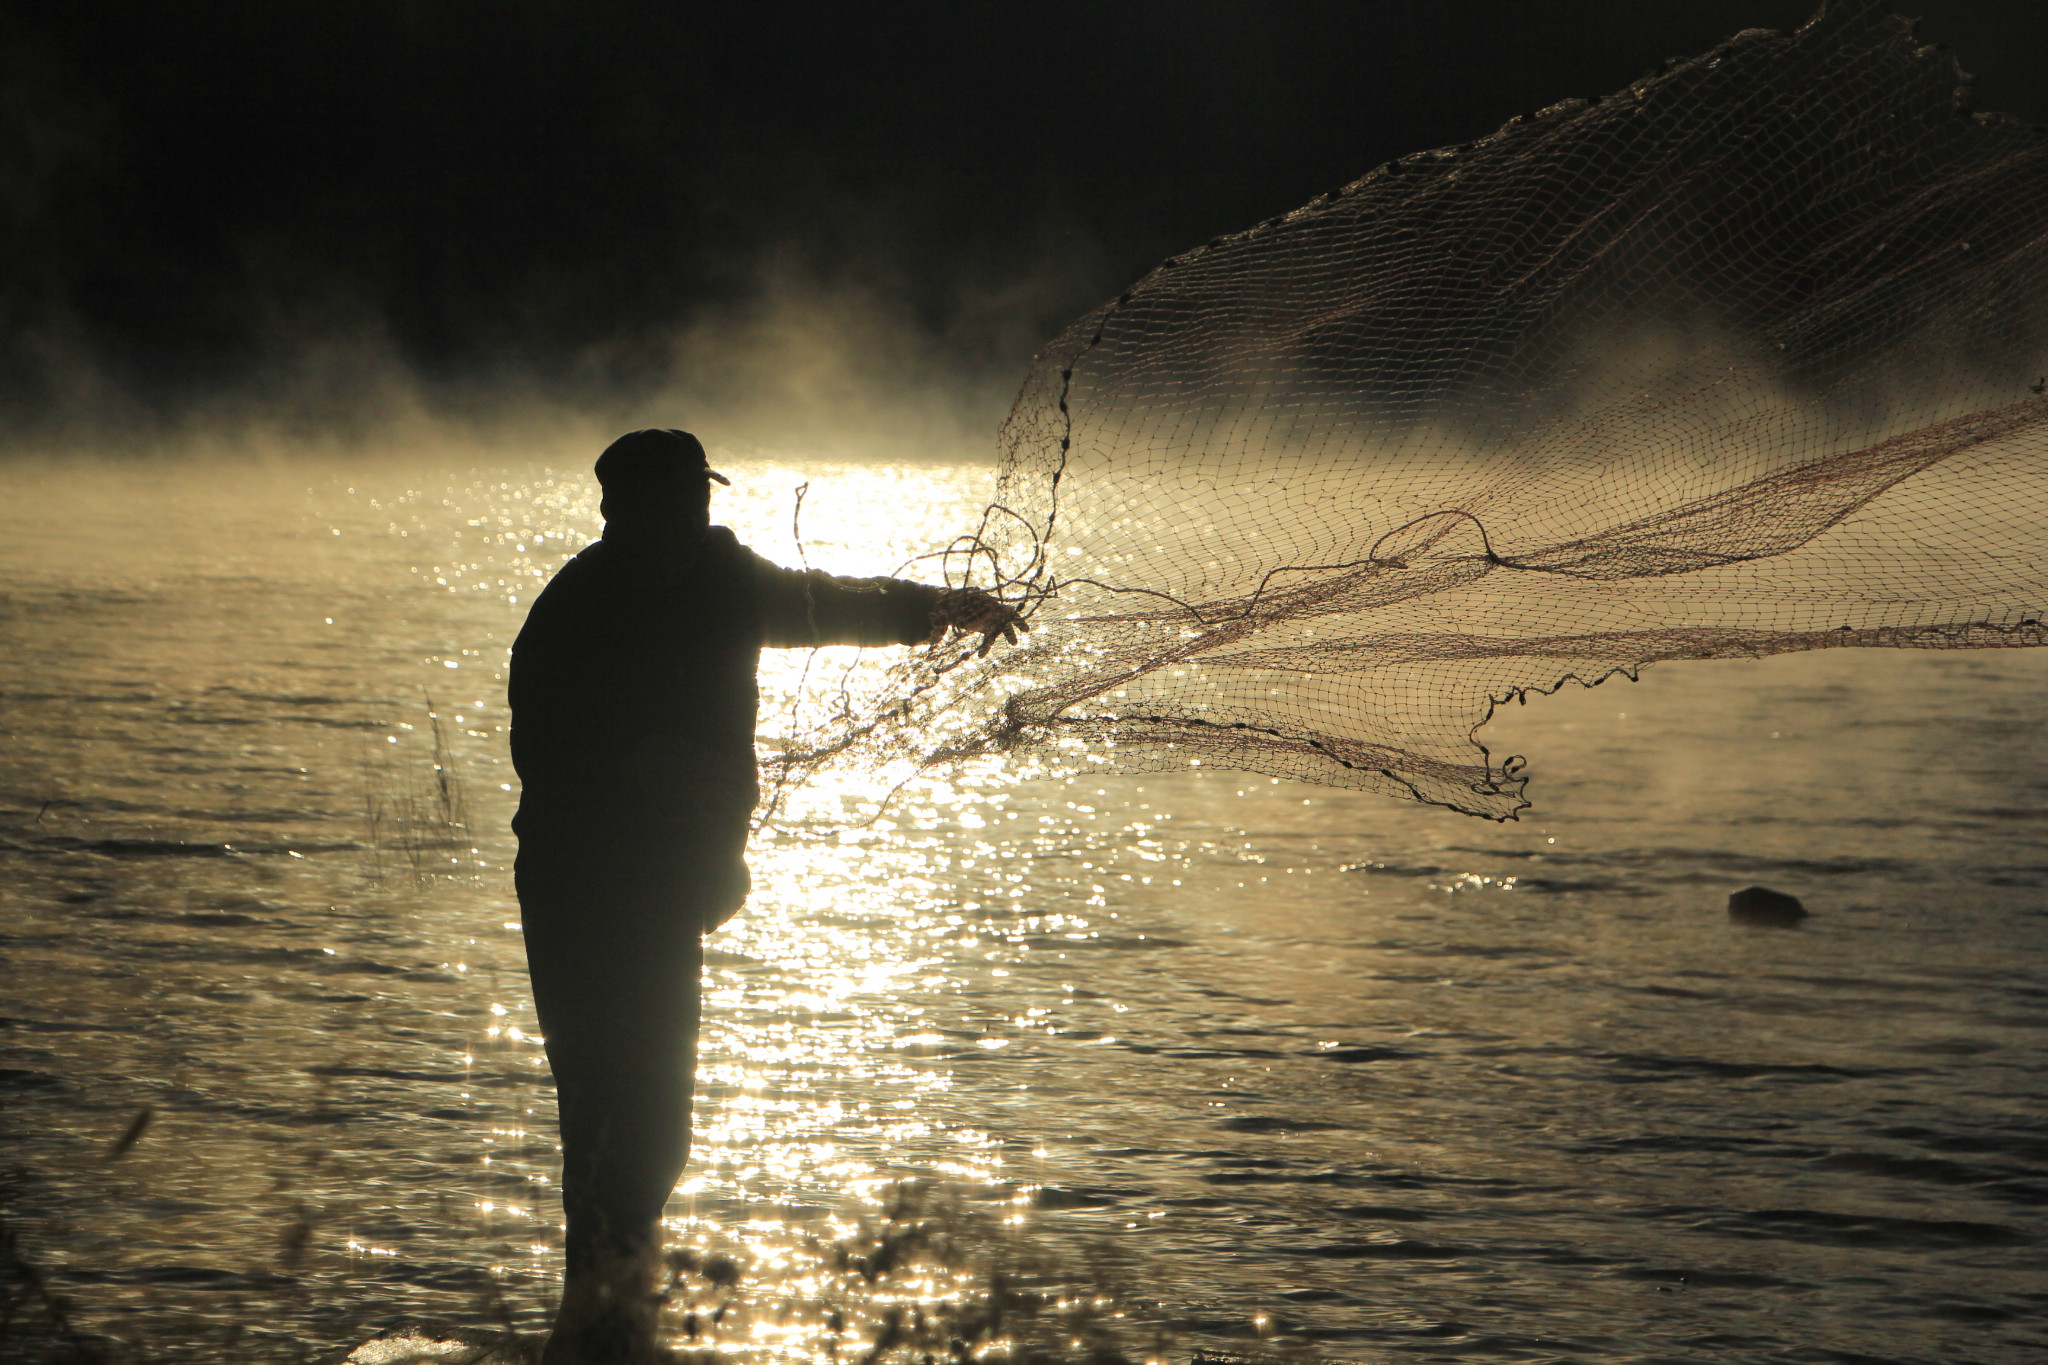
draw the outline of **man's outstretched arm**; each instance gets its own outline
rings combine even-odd
[[[1015,641],[1017,629],[1028,629],[1011,608],[977,589],[947,589],[890,578],[841,578],[817,570],[801,571],[782,568],[756,558],[756,567],[764,627],[764,644],[771,647],[808,647],[845,644],[865,646],[917,644],[941,639],[949,628],[983,635],[982,654],[1000,637]]]

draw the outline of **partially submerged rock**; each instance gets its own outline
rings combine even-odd
[[[1732,922],[1769,927],[1794,927],[1809,915],[1797,897],[1760,886],[1752,886],[1731,894],[1728,901],[1728,915]]]

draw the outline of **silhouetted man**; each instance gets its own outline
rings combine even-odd
[[[853,580],[775,567],[738,543],[730,529],[709,525],[711,471],[701,444],[685,431],[650,429],[620,437],[598,458],[604,537],[563,566],[532,606],[511,660],[512,755],[521,781],[516,878],[535,1002],[557,1088],[564,1157],[567,1279],[546,1362],[652,1359],[655,1310],[650,1277],[663,1206],[686,1162],[700,1010],[701,937],[737,911],[750,887],[743,854],[758,793],[754,747],[758,656],[762,646],[905,645],[936,638],[949,628],[982,633],[984,649],[1023,623],[988,595],[887,579]]]

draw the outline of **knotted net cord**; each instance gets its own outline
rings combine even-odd
[[[937,555],[949,578],[1020,602],[1037,628],[1026,646],[979,659],[959,645],[877,672],[777,760],[784,778],[852,753],[897,772],[980,753],[1033,751],[1123,772],[1210,765],[1403,795],[1502,820],[1526,806],[1519,758],[1494,758],[1475,734],[1501,703],[1663,662],[1846,646],[1987,647],[2047,644],[2048,137],[2013,120],[1966,110],[1967,76],[1878,3],[1830,3],[1796,33],[1752,30],[1602,100],[1561,102],[1469,145],[1403,157],[1290,213],[1172,258],[1040,352],[1002,430],[999,487],[977,531]]]

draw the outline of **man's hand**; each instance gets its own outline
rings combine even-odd
[[[934,606],[932,617],[933,626],[930,642],[935,645],[945,638],[948,629],[964,633],[980,633],[983,638],[975,656],[986,657],[999,636],[1014,645],[1019,631],[1029,631],[1030,627],[1009,605],[978,589],[949,589],[940,595]]]

